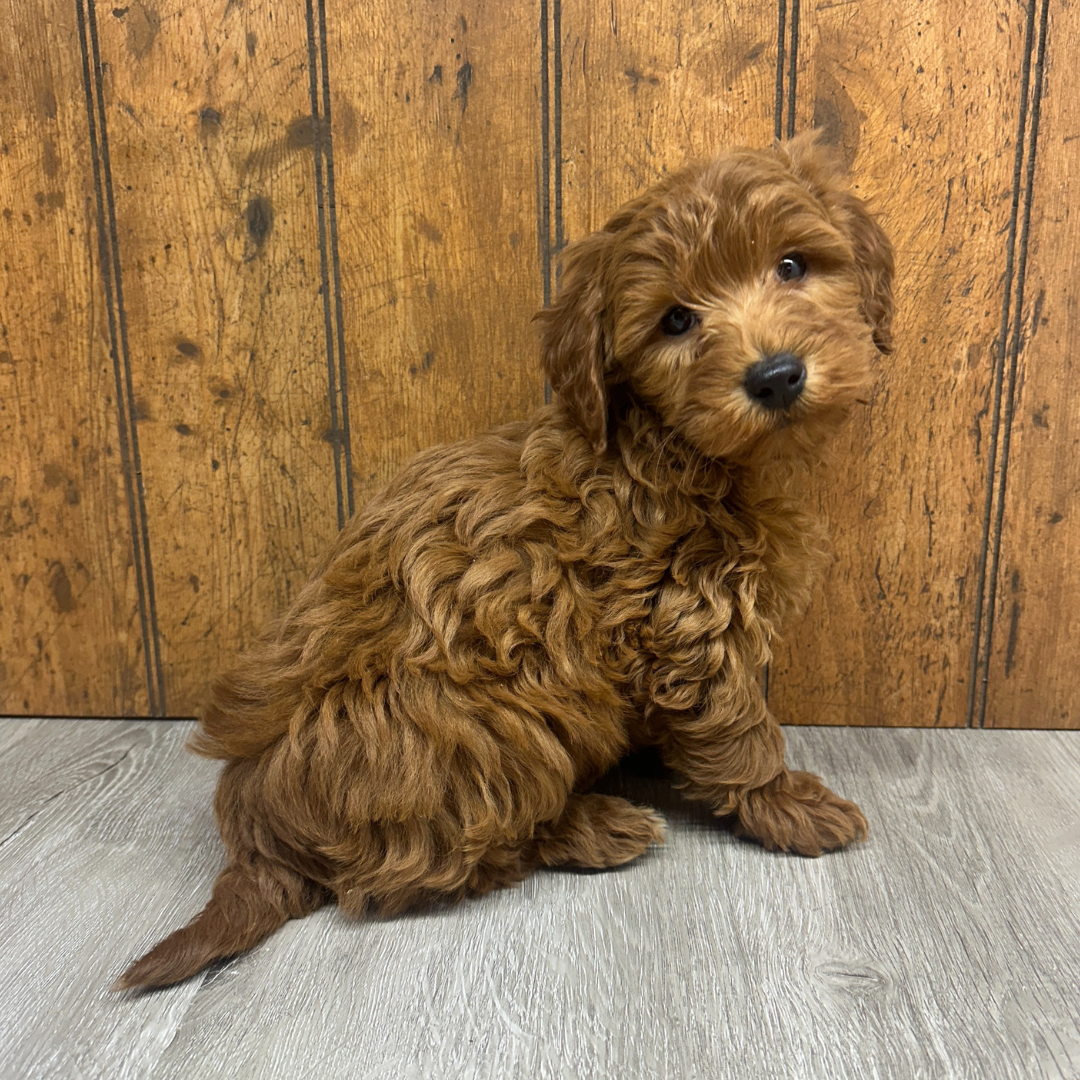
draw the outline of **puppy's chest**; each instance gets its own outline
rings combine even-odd
[[[720,503],[701,516],[694,526],[674,538],[666,528],[639,530],[627,539],[625,555],[604,589],[608,603],[609,654],[634,682],[658,658],[696,668],[713,642],[735,630],[767,642],[793,598],[811,581],[816,547],[806,539],[815,532],[809,518],[792,508],[772,504],[762,509],[737,503]]]

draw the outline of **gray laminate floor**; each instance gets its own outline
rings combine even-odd
[[[516,888],[462,905],[385,921],[348,921],[332,907],[287,926],[257,950],[173,989],[141,995],[112,995],[108,986],[129,960],[200,909],[222,857],[209,806],[217,766],[184,753],[185,722],[0,721],[0,1071],[7,1077],[378,1078],[734,1078],[1080,1078],[1080,733],[789,728],[789,762],[818,772],[867,811],[873,834],[863,846],[814,861],[773,855],[735,840],[641,765],[608,778],[607,786],[663,808],[670,823],[670,842],[622,870],[606,873],[544,872]]]

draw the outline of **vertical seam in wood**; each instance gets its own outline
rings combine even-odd
[[[1035,175],[1048,18],[1049,0],[1042,0],[1039,22],[1039,38],[1032,89],[1031,114],[1025,175],[1022,218],[1016,264],[1015,291],[1010,343],[1008,353],[1008,374],[1001,419],[1001,458],[998,470],[996,505],[993,528],[991,565],[987,578],[988,593],[985,614],[986,622],[984,668],[981,678],[978,726],[984,728],[1000,561],[1000,554],[1007,486],[1009,457],[1019,357],[1022,346],[1022,321],[1031,213]],[[1029,7],[1029,21],[1034,13],[1034,0]]]
[[[549,61],[549,9],[548,0],[541,0],[540,10],[541,122],[541,154],[538,208],[538,243],[542,284],[542,304],[546,308],[550,305],[552,296],[551,283],[551,169],[549,128],[551,117]],[[544,387],[544,403],[550,403],[552,399],[552,388],[545,378]]]
[[[553,65],[552,72],[553,94],[554,188],[554,245],[553,254],[556,259],[565,246],[563,214],[562,165],[562,66],[561,43],[561,0],[552,0],[553,26]],[[558,292],[558,285],[561,278],[561,266],[556,260],[555,271],[554,291]]]
[[[333,277],[334,311],[335,315],[338,376],[338,391],[340,399],[341,438],[344,460],[346,507],[347,517],[354,514],[354,496],[350,417],[348,398],[343,309],[337,219],[330,88],[325,0],[319,0],[319,42],[320,46],[323,106],[325,130],[326,190],[328,204],[331,263]]]
[[[778,1],[776,87],[774,110],[774,136],[778,140],[784,137],[791,138],[794,134],[797,86],[796,79],[798,55],[799,13],[799,0],[791,0],[791,18],[789,31],[787,17],[787,0]],[[770,686],[770,666],[767,661],[761,672],[761,692],[767,706]],[[787,91],[786,95],[788,115],[785,123],[784,113],[785,99],[785,70],[787,74]],[[790,48],[786,48],[788,32],[790,32]]]
[[[797,69],[799,29],[800,0],[792,0],[791,13],[789,63],[788,76],[788,113],[786,129],[786,135],[790,139],[795,133]]]
[[[996,559],[991,549],[994,544],[995,502],[1003,497],[998,480],[998,450],[1001,431],[1004,379],[1009,337],[1009,322],[1017,253],[1017,238],[1024,167],[1029,88],[1031,84],[1031,63],[1034,46],[1035,0],[1028,4],[1018,110],[1017,136],[1014,157],[1013,185],[1007,241],[1001,321],[998,344],[995,354],[992,384],[991,427],[988,449],[988,476],[977,575],[967,726],[984,726],[993,615],[990,607],[993,584],[989,579],[988,567]]]
[[[784,78],[786,14],[786,0],[778,0],[777,58],[774,115],[774,135],[777,140],[781,139],[783,135]]]
[[[329,438],[333,446],[336,490],[338,527],[343,528],[346,518],[346,505],[342,473],[342,432],[339,424],[336,349],[336,338],[333,327],[329,257],[327,240],[326,197],[323,174],[323,148],[324,126],[321,116],[319,93],[318,51],[316,36],[313,0],[305,0],[305,8],[309,71],[309,84],[320,257],[321,282],[320,289],[323,298],[324,330],[327,354],[328,398],[330,413],[330,427]]]
[[[77,0],[76,5],[97,217],[99,258],[106,305],[116,394],[121,463],[128,508],[146,674],[149,712],[154,716],[165,716],[164,677],[139,446],[123,293],[116,218],[107,133],[99,43],[93,0]]]

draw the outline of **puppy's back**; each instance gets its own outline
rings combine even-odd
[[[191,747],[197,754],[220,759],[257,757],[286,733],[302,725],[318,705],[321,689],[340,678],[354,676],[360,651],[370,662],[389,657],[402,635],[410,608],[421,602],[420,618],[429,621],[432,615],[424,597],[437,583],[432,577],[451,580],[469,565],[465,547],[483,541],[486,524],[521,504],[525,481],[520,467],[524,424],[517,423],[457,444],[430,448],[415,457],[345,525],[288,611],[234,665],[211,681]],[[415,560],[423,552],[426,578],[417,583]]]

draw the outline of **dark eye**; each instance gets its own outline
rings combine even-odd
[[[681,306],[675,306],[666,312],[661,321],[661,327],[664,333],[670,336],[679,336],[690,330],[697,322],[697,317],[693,311]]]
[[[790,253],[781,258],[777,266],[776,272],[779,279],[784,282],[798,280],[804,277],[806,273],[806,262],[803,256],[797,253]]]

